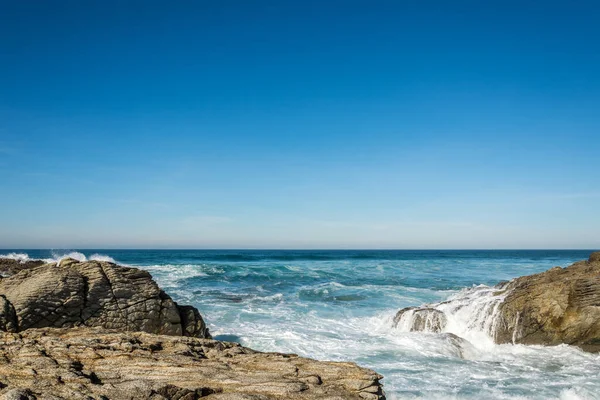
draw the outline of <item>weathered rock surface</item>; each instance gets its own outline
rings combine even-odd
[[[54,327],[59,328],[81,326],[99,327],[124,331],[139,331],[160,334],[182,336],[209,337],[208,329],[198,311],[191,306],[179,306],[164,292],[155,283],[148,272],[133,268],[119,266],[111,262],[91,261],[81,262],[71,259],[65,259],[57,263],[30,266],[21,268],[14,275],[0,279],[0,329],[12,332],[33,328]]]
[[[45,264],[45,262],[41,260],[29,260],[25,261],[13,259],[5,258],[0,258],[0,277],[4,277],[13,275],[23,270],[33,268]]]
[[[555,267],[543,273],[517,278],[506,285],[506,297],[500,308],[501,323],[497,324],[495,339],[497,343],[513,343],[555,345],[564,343],[578,346],[584,350],[594,352],[600,351],[600,252],[592,254],[588,261],[580,261],[566,268]]]
[[[359,367],[352,363],[321,362],[286,354],[256,352],[237,344],[189,337],[180,337],[129,332],[121,333],[92,328],[50,329],[46,328],[17,333],[0,333],[0,399],[70,399],[153,400],[170,399],[189,400],[201,398],[220,400],[318,399],[340,400],[384,399],[379,375],[373,371]]]

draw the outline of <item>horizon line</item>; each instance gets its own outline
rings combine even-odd
[[[421,248],[325,248],[183,248],[171,247],[173,248],[157,247],[143,247],[139,248],[131,247],[98,247],[62,248],[27,247],[17,248],[0,248],[0,251],[41,250],[79,251],[92,250],[123,250],[136,251],[149,250],[172,251],[597,251],[592,248]]]

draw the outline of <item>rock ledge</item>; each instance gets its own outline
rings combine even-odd
[[[97,328],[46,329],[30,329],[21,333],[0,333],[0,399],[55,400],[61,399],[162,400],[167,399],[190,400],[202,398],[218,400],[322,399],[337,400],[376,400],[385,398],[379,381],[383,377],[368,369],[361,368],[352,363],[322,362],[287,354],[257,352],[234,343],[188,337],[157,335],[135,332],[111,332]]]

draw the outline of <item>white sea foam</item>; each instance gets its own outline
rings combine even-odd
[[[77,260],[82,262],[90,260],[111,262],[115,263],[116,261],[111,257],[106,255],[98,254],[93,254],[88,258],[83,253],[75,251],[68,252],[52,251],[51,253],[52,257],[50,258],[41,259],[42,261],[49,262],[59,262],[65,259],[70,258]],[[23,262],[34,260],[39,260],[31,257],[25,253],[13,253],[8,254],[0,255],[0,258],[5,258],[17,260]]]
[[[0,258],[3,258],[10,259],[22,262],[25,262],[30,260],[28,254],[22,253],[16,253],[12,252],[12,253],[0,255]]]
[[[499,320],[499,307],[507,294],[500,288],[480,285],[470,288],[464,289],[453,295],[448,300],[439,303],[427,304],[417,309],[409,310],[402,315],[397,325],[398,330],[406,332],[413,330],[418,313],[424,320],[424,332],[435,332],[439,325],[440,311],[445,318],[445,324],[442,328],[442,332],[452,333],[468,340],[479,348],[490,348],[494,344],[493,340]],[[418,312],[415,310],[423,310]]]

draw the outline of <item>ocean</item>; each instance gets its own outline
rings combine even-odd
[[[494,300],[488,286],[520,276],[540,272],[555,266],[567,266],[576,261],[588,258],[591,250],[463,251],[419,251],[229,250],[88,250],[66,251],[36,250],[6,250],[0,252],[15,258],[58,259],[67,255],[78,259],[100,259],[138,267],[149,271],[161,287],[179,303],[197,306],[216,339],[234,341],[257,350],[293,353],[321,360],[352,361],[382,373],[387,399],[536,399],[587,400],[600,399],[600,355],[589,354],[567,345],[554,347],[492,344],[488,331],[493,319],[489,306]],[[446,334],[411,332],[403,322],[394,327],[393,318],[398,309],[447,300],[459,305],[450,317],[447,330],[464,338],[467,342],[458,342]]]

